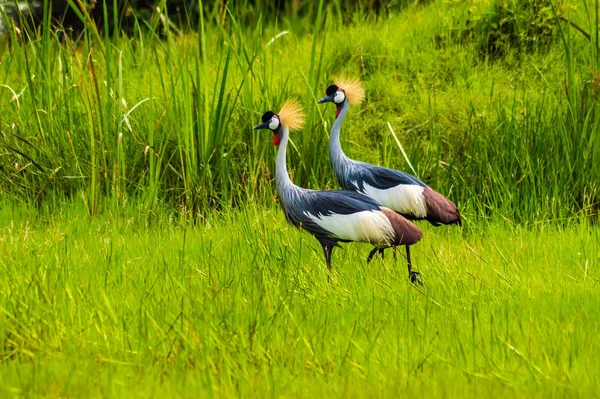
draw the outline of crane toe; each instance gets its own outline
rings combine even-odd
[[[410,271],[409,274],[410,279],[413,284],[423,285],[423,283],[419,276],[419,272],[415,271]]]

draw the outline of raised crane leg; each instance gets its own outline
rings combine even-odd
[[[377,253],[381,254],[382,259],[384,259],[384,248],[382,248],[374,247],[372,251],[369,254],[367,259],[367,263],[371,263],[370,262],[375,254]]]
[[[331,271],[331,254],[334,246],[326,244],[322,244],[323,249],[326,262],[328,270]]]

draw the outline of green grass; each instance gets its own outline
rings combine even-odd
[[[600,229],[584,224],[563,228],[546,225],[525,229],[508,225],[479,225],[464,229],[435,229],[424,225],[425,240],[413,247],[414,261],[426,284],[419,288],[409,284],[403,257],[395,265],[391,255],[366,266],[367,245],[348,245],[334,252],[334,274],[329,278],[317,241],[287,225],[280,210],[257,207],[206,219],[201,226],[191,227],[166,217],[148,226],[139,218],[106,216],[89,219],[83,208],[70,206],[53,218],[35,218],[28,209],[5,207],[1,214],[0,245],[0,388],[4,395],[64,397],[183,396],[315,397],[320,395],[341,397],[406,396],[511,396],[534,397],[596,395],[599,379],[599,304]]]
[[[88,25],[81,34],[68,36],[58,26],[22,27],[0,43],[0,367],[0,395],[20,397],[393,397],[410,396],[485,397],[590,397],[598,393],[600,227],[598,223],[600,162],[597,3],[582,1],[552,10],[591,35],[589,40],[566,21],[554,27],[554,35],[537,48],[532,37],[496,56],[483,50],[497,28],[468,21],[495,21],[495,1],[429,1],[376,15],[348,11],[339,0],[272,17],[260,0],[227,10],[206,7],[193,33],[164,23],[166,14],[138,21],[129,37]],[[297,97],[306,105],[308,124],[291,138],[289,168],[294,182],[312,188],[335,188],[326,148],[333,109],[315,104],[337,72],[350,72],[365,81],[367,101],[351,110],[342,135],[344,149],[351,157],[409,171],[386,123],[390,122],[419,177],[458,204],[466,226],[436,229],[423,223],[424,238],[411,252],[426,284],[421,288],[409,284],[403,256],[365,263],[368,245],[352,244],[333,252],[333,274],[327,272],[317,240],[287,225],[277,203],[273,181],[274,151],[268,137],[251,131],[265,109],[277,110],[287,97]],[[515,25],[528,28],[526,14],[515,14]]]

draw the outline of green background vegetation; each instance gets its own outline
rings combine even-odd
[[[120,8],[99,1],[95,7],[77,2],[35,16],[19,16],[0,46],[0,393],[15,396],[285,396],[392,397],[403,396],[590,396],[598,391],[598,293],[600,187],[598,2],[585,1],[434,1],[420,2],[290,2],[280,8],[260,1],[230,4],[182,2],[136,3]],[[333,253],[334,274],[328,275],[315,239],[287,225],[277,203],[273,178],[275,153],[270,134],[251,131],[266,109],[277,111],[287,97],[297,97],[306,106],[308,125],[292,136],[288,167],[295,183],[310,188],[336,188],[326,147],[335,109],[315,103],[338,72],[357,76],[365,82],[367,100],[352,108],[343,129],[342,144],[352,158],[411,171],[388,127],[389,121],[418,176],[460,206],[464,228],[436,228],[420,223],[425,236],[412,252],[426,285],[416,288],[407,281],[404,260],[380,259],[366,266],[367,244],[346,245]]]
[[[129,37],[110,30],[106,13],[103,30],[95,27],[87,13],[76,11],[88,28],[73,36],[49,23],[15,33],[3,44],[0,99],[2,105],[0,187],[6,198],[52,209],[59,203],[75,199],[84,201],[91,215],[103,209],[117,210],[129,202],[148,215],[162,207],[204,214],[211,209],[223,210],[250,201],[273,201],[273,150],[266,144],[269,138],[250,130],[264,110],[277,108],[290,96],[299,97],[306,106],[309,121],[305,130],[295,136],[290,166],[297,184],[322,188],[334,186],[325,147],[334,110],[315,104],[335,74],[346,72],[365,80],[368,100],[353,109],[344,131],[344,146],[351,156],[401,169],[408,169],[385,123],[390,121],[419,177],[457,202],[467,218],[499,217],[520,223],[597,215],[600,147],[597,139],[598,54],[595,5],[583,2],[568,6],[543,2],[438,2],[375,14],[364,11],[349,12],[336,2],[300,13],[289,9],[279,17],[257,13],[258,4],[242,6],[232,11],[222,7],[200,19],[197,32],[169,23],[167,8],[138,23]],[[590,38],[558,17],[571,21]]]

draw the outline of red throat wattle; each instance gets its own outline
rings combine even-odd
[[[336,107],[336,116],[335,116],[337,120],[337,116],[338,117],[341,110],[341,107]]]
[[[280,144],[280,135],[277,133],[276,132],[273,136],[273,143],[275,146],[279,146]]]

